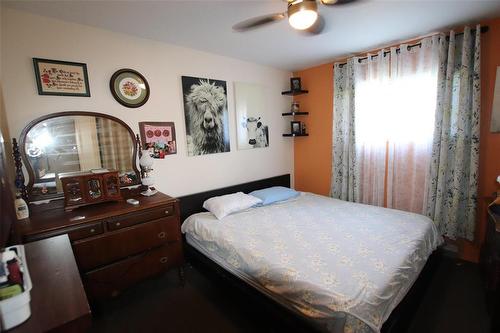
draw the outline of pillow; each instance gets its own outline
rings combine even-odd
[[[286,187],[276,186],[260,190],[254,191],[249,194],[262,200],[262,205],[267,205],[271,204],[275,202],[282,201],[292,198],[297,197],[300,193],[292,189]]]
[[[203,203],[203,207],[209,211],[216,216],[219,220],[232,213],[240,211],[251,207],[261,203],[262,201],[258,198],[254,196],[249,195],[242,192],[238,192],[236,193],[214,197],[208,199]]]

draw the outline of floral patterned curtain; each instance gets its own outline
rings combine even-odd
[[[474,239],[477,199],[479,152],[480,112],[480,26],[478,25],[473,36],[470,28],[466,27],[463,36],[456,38],[455,33],[451,31],[448,43],[442,42],[440,53],[440,64],[438,76],[438,90],[433,149],[430,169],[431,177],[431,183],[428,190],[427,209],[427,215],[434,220],[443,234],[453,239],[460,237],[470,240]]]
[[[334,64],[334,103],[333,128],[333,152],[332,179],[330,195],[335,198],[355,202],[359,201],[359,188],[358,183],[359,171],[356,165],[355,132],[355,117],[354,108],[355,104],[354,73],[354,65],[359,62],[357,58],[351,58],[345,65],[339,64]]]

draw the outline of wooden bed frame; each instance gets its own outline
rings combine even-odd
[[[184,242],[185,251],[189,262],[203,273],[207,275],[213,282],[222,284],[224,288],[232,288],[243,296],[254,305],[272,316],[279,331],[286,331],[285,327],[294,332],[316,332],[325,331],[325,327],[285,307],[218,265],[186,242]],[[440,260],[440,254],[436,250],[429,258],[421,273],[405,297],[393,311],[381,329],[382,333],[401,333],[407,330],[431,280]],[[240,191],[245,193],[264,188],[274,186],[290,187],[290,174],[283,175],[246,183],[180,197],[181,222],[191,215],[200,212],[207,211],[201,207],[203,202],[210,197],[223,195]],[[328,331],[343,332],[344,319],[341,313],[334,327],[329,326]]]

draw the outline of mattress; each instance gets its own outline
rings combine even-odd
[[[195,214],[186,219],[182,226],[182,231],[186,236],[188,243],[231,273],[237,276],[280,303],[329,329],[332,328],[339,313],[347,313],[346,332],[378,332],[393,310],[405,296],[425,264],[428,257],[443,241],[432,221],[425,216],[396,210],[348,202],[308,193],[302,193],[298,198],[267,206],[252,208],[217,220],[210,212]]]

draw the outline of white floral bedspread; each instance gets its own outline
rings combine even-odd
[[[251,279],[272,294],[286,299],[288,304],[306,316],[318,319],[329,319],[335,311],[348,313],[346,331],[380,331],[381,326],[415,281],[429,256],[443,241],[433,222],[425,216],[391,209],[347,202],[303,192],[297,199],[269,206],[254,208],[228,216],[219,221],[209,213],[196,214],[188,218],[182,226],[182,231],[202,245],[206,253],[221,260],[234,272]]]

